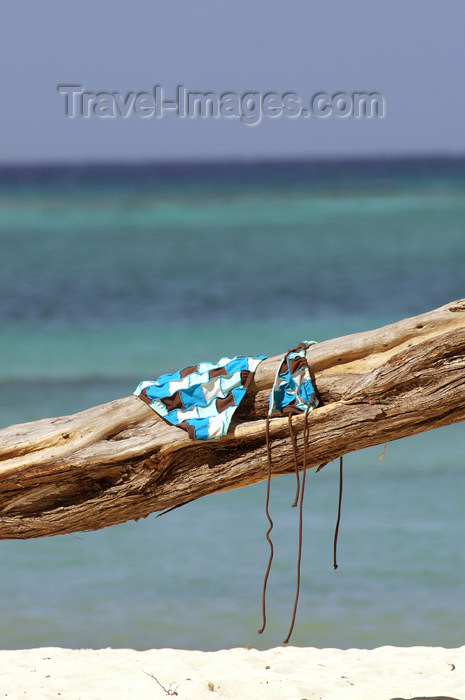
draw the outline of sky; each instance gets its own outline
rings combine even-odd
[[[318,2],[311,0],[233,0],[164,0],[41,0],[0,0],[3,15],[0,30],[0,57],[2,88],[0,95],[0,164],[91,162],[273,159],[437,155],[465,155],[465,40],[465,2],[461,0],[329,0]],[[149,116],[149,102],[139,102],[140,116],[133,110],[126,118],[102,116],[105,104],[94,111],[96,103],[90,101],[89,116],[66,116],[66,96],[58,91],[58,85],[78,85],[97,100],[96,93],[115,93],[125,100],[128,94],[153,93],[155,85],[162,86],[164,99],[174,99],[178,84],[190,92],[212,92],[218,102],[226,92],[240,101],[246,93],[255,93],[258,105],[270,93],[279,97],[291,93],[300,97],[302,106],[311,106],[314,95],[348,95],[347,110],[354,93],[376,93],[383,96],[383,117],[343,116],[345,103],[339,101],[328,116],[293,117],[283,108],[263,116],[257,123],[231,114],[238,106],[216,118],[185,117],[166,110],[162,117]]]

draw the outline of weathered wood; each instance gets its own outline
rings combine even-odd
[[[266,478],[265,418],[271,385],[281,355],[261,362],[254,381],[227,437],[211,442],[191,442],[186,433],[166,423],[138,398],[130,396],[73,415],[12,426],[0,431],[0,539],[37,537],[99,528],[133,519],[213,493],[252,484]],[[465,415],[465,300],[459,300],[433,311],[375,330],[326,341],[310,347],[306,355],[323,405],[309,415],[308,466],[312,468],[346,453],[463,420]],[[271,420],[273,475],[281,474],[294,470],[286,418]],[[302,453],[303,416],[294,418],[300,458]]]

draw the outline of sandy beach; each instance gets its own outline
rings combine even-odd
[[[128,649],[74,650],[58,648],[44,648],[0,651],[0,697],[15,698],[65,698],[69,700],[99,700],[135,698],[145,700],[173,696],[190,699],[219,697],[288,700],[384,700],[426,698],[430,700],[444,698],[465,699],[465,646],[458,649],[419,647],[403,648],[386,646],[371,650],[350,649],[346,650],[288,647],[280,647],[262,651],[241,648],[208,652],[165,649],[142,651]]]

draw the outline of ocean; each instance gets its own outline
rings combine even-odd
[[[139,382],[196,362],[240,354],[280,354],[304,338],[318,341],[383,325],[465,296],[465,159],[396,160],[383,161],[80,166],[0,168],[0,426],[71,413],[132,393]],[[297,548],[297,513],[291,507],[295,485],[291,476],[273,479],[272,506],[276,554],[269,581],[267,629],[261,637],[261,589],[267,560],[265,482],[232,492],[210,496],[164,515],[91,532],[26,541],[0,541],[0,646],[5,649],[44,646],[220,649],[248,645],[261,649],[281,644],[288,630],[294,597]],[[345,456],[343,514],[339,540],[339,569],[332,568],[332,541],[337,511],[338,471],[336,462],[309,476],[304,508],[304,537],[301,594],[292,645],[370,648],[386,644],[459,646],[464,643],[465,604],[464,423],[390,443],[380,465],[381,446]]]

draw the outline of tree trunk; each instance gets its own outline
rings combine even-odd
[[[265,419],[270,391],[281,355],[263,361],[226,437],[209,442],[190,440],[185,432],[168,424],[135,396],[119,399],[73,415],[12,426],[0,431],[0,539],[36,537],[97,529],[179,505],[211,493],[242,487],[266,479]],[[465,419],[465,298],[430,312],[375,330],[326,341],[310,347],[306,355],[322,405],[308,416],[307,466],[315,467],[348,453]],[[274,418],[270,423],[273,476],[293,471],[294,465],[287,418]],[[302,456],[304,416],[293,418],[300,460]]]

